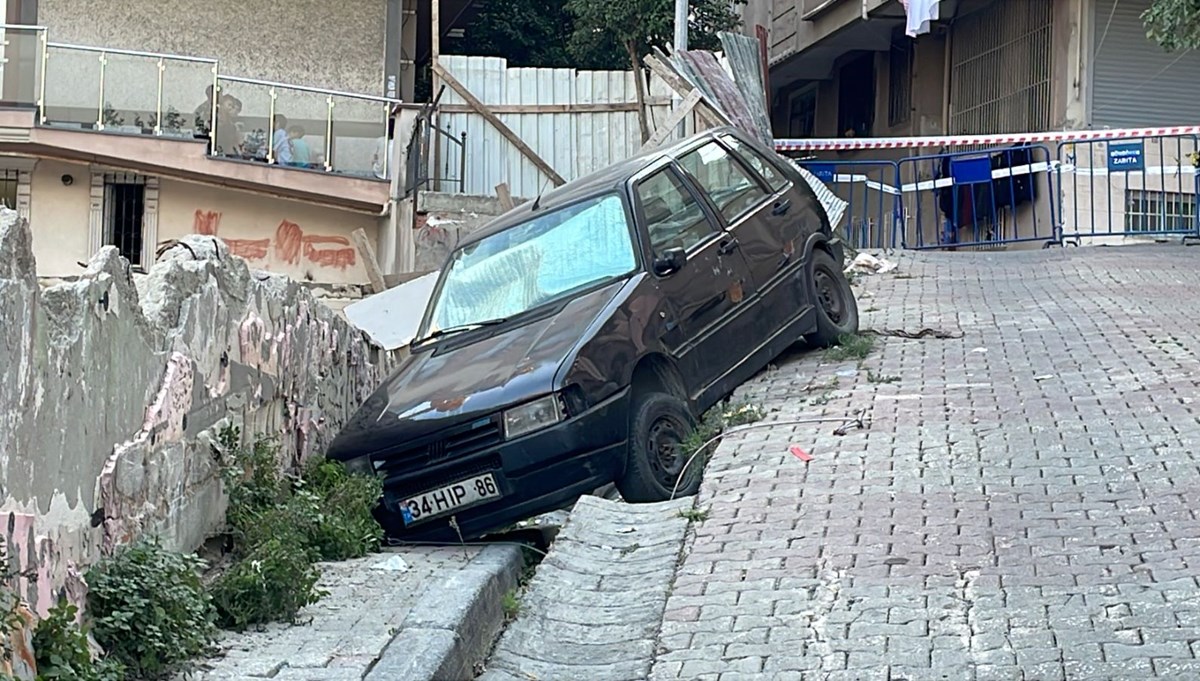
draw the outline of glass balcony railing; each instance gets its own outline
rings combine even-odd
[[[331,173],[383,179],[389,177],[388,122],[394,99],[219,75],[218,60],[50,42],[45,27],[0,24],[0,106],[38,108],[38,121],[42,126],[67,127],[101,132],[206,139],[212,156],[276,164]]]
[[[47,32],[44,27],[0,25],[0,101],[3,105],[33,108],[40,103],[44,72],[44,54]]]
[[[43,125],[135,134],[193,137],[206,135],[212,114],[206,91],[215,86],[216,60],[53,43],[47,43],[44,60],[46,73],[41,120]]]
[[[341,174],[369,177],[387,178],[386,155],[378,153],[386,144],[388,116],[393,103],[389,99],[242,78],[219,76],[218,81],[218,103],[214,139],[214,154],[221,157],[264,162]]]

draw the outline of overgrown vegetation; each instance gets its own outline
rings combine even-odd
[[[314,563],[323,560],[347,560],[378,550],[384,533],[371,513],[382,492],[381,482],[374,478],[349,474],[341,463],[322,459],[312,460],[298,477],[281,475],[276,441],[260,437],[248,446],[240,444],[240,432],[231,428],[222,432],[220,439],[227,457],[223,473],[230,499],[227,518],[236,563],[214,581],[211,590],[221,626],[236,629],[274,621],[292,622],[300,610],[325,595],[317,586],[319,571]]]
[[[112,557],[102,560],[90,569],[86,576],[89,587],[88,605],[94,624],[94,636],[114,661],[126,667],[130,676],[146,679],[162,678],[187,668],[189,660],[205,652],[215,637],[215,614],[211,598],[204,590],[199,574],[206,564],[199,557],[167,550],[155,538],[145,538],[116,552]]]
[[[727,402],[704,413],[694,431],[682,443],[683,454],[689,458],[709,442],[730,428],[757,422],[765,416],[764,410],[759,406],[743,402]],[[716,440],[709,444],[698,463],[702,466],[716,449],[720,441]],[[691,465],[697,465],[696,461]]]
[[[11,581],[21,575],[13,569],[8,559],[7,547],[0,537],[0,667],[7,667],[12,663],[14,651],[11,642],[12,638],[21,628],[24,622],[20,615],[21,598],[10,587]],[[9,681],[9,677],[0,671],[0,681]]]
[[[88,642],[86,630],[76,624],[78,609],[64,599],[50,609],[47,617],[39,622],[34,633],[33,642],[38,672],[37,681],[122,681],[128,676],[125,667],[113,658],[93,659]]]
[[[1168,51],[1200,49],[1200,4],[1195,0],[1153,0],[1150,8],[1141,14],[1148,37]]]
[[[839,337],[838,344],[828,349],[827,357],[833,361],[862,360],[866,358],[874,348],[874,338],[868,335],[858,334],[846,334]]]
[[[900,376],[881,374],[869,370],[867,373],[867,379],[869,383],[878,384],[890,384],[898,382],[901,380]]]
[[[692,508],[679,509],[678,516],[690,522],[703,522],[709,518],[710,514],[710,509],[706,508]]]

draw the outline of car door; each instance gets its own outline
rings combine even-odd
[[[791,205],[782,186],[778,191],[769,186],[763,178],[731,150],[714,138],[679,156],[679,163],[703,190],[743,257],[754,281],[758,298],[754,303],[758,342],[764,342],[801,312],[795,284],[789,282],[787,265],[793,261],[796,249],[803,248],[803,242],[798,243],[799,231],[792,226]]]
[[[664,302],[658,313],[664,321],[663,342],[674,357],[694,399],[738,360],[729,353],[727,334],[738,332],[740,314],[753,287],[752,278],[736,249],[731,250],[729,237],[676,166],[668,163],[649,172],[634,183],[633,192],[650,264],[672,249],[684,249],[687,262],[678,270],[665,274],[651,273]]]

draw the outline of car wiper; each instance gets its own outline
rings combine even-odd
[[[472,323],[449,327],[442,329],[435,330],[425,337],[421,342],[429,341],[434,339],[490,326],[498,325],[508,321],[508,318],[495,318]]]

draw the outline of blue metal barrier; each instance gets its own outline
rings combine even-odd
[[[879,248],[896,248],[901,214],[897,164],[892,161],[804,161],[799,164],[827,184],[834,194],[848,203],[844,217],[834,228],[848,245],[856,249]]]
[[[1200,142],[1194,134],[1101,141],[1064,142],[1058,145],[1059,172],[1062,195],[1058,220],[1062,237],[1067,244],[1080,245],[1085,239],[1092,243],[1119,242],[1129,237],[1171,238],[1200,239],[1200,213],[1197,209],[1197,196],[1200,190],[1193,154],[1200,150]]]
[[[1045,246],[1061,242],[1057,229],[1058,215],[1055,208],[1058,196],[1054,160],[1048,147],[1040,145],[1022,145],[989,150],[938,154],[905,158],[898,162],[903,216],[902,247],[912,249],[998,248],[1011,244],[1040,242]]]

